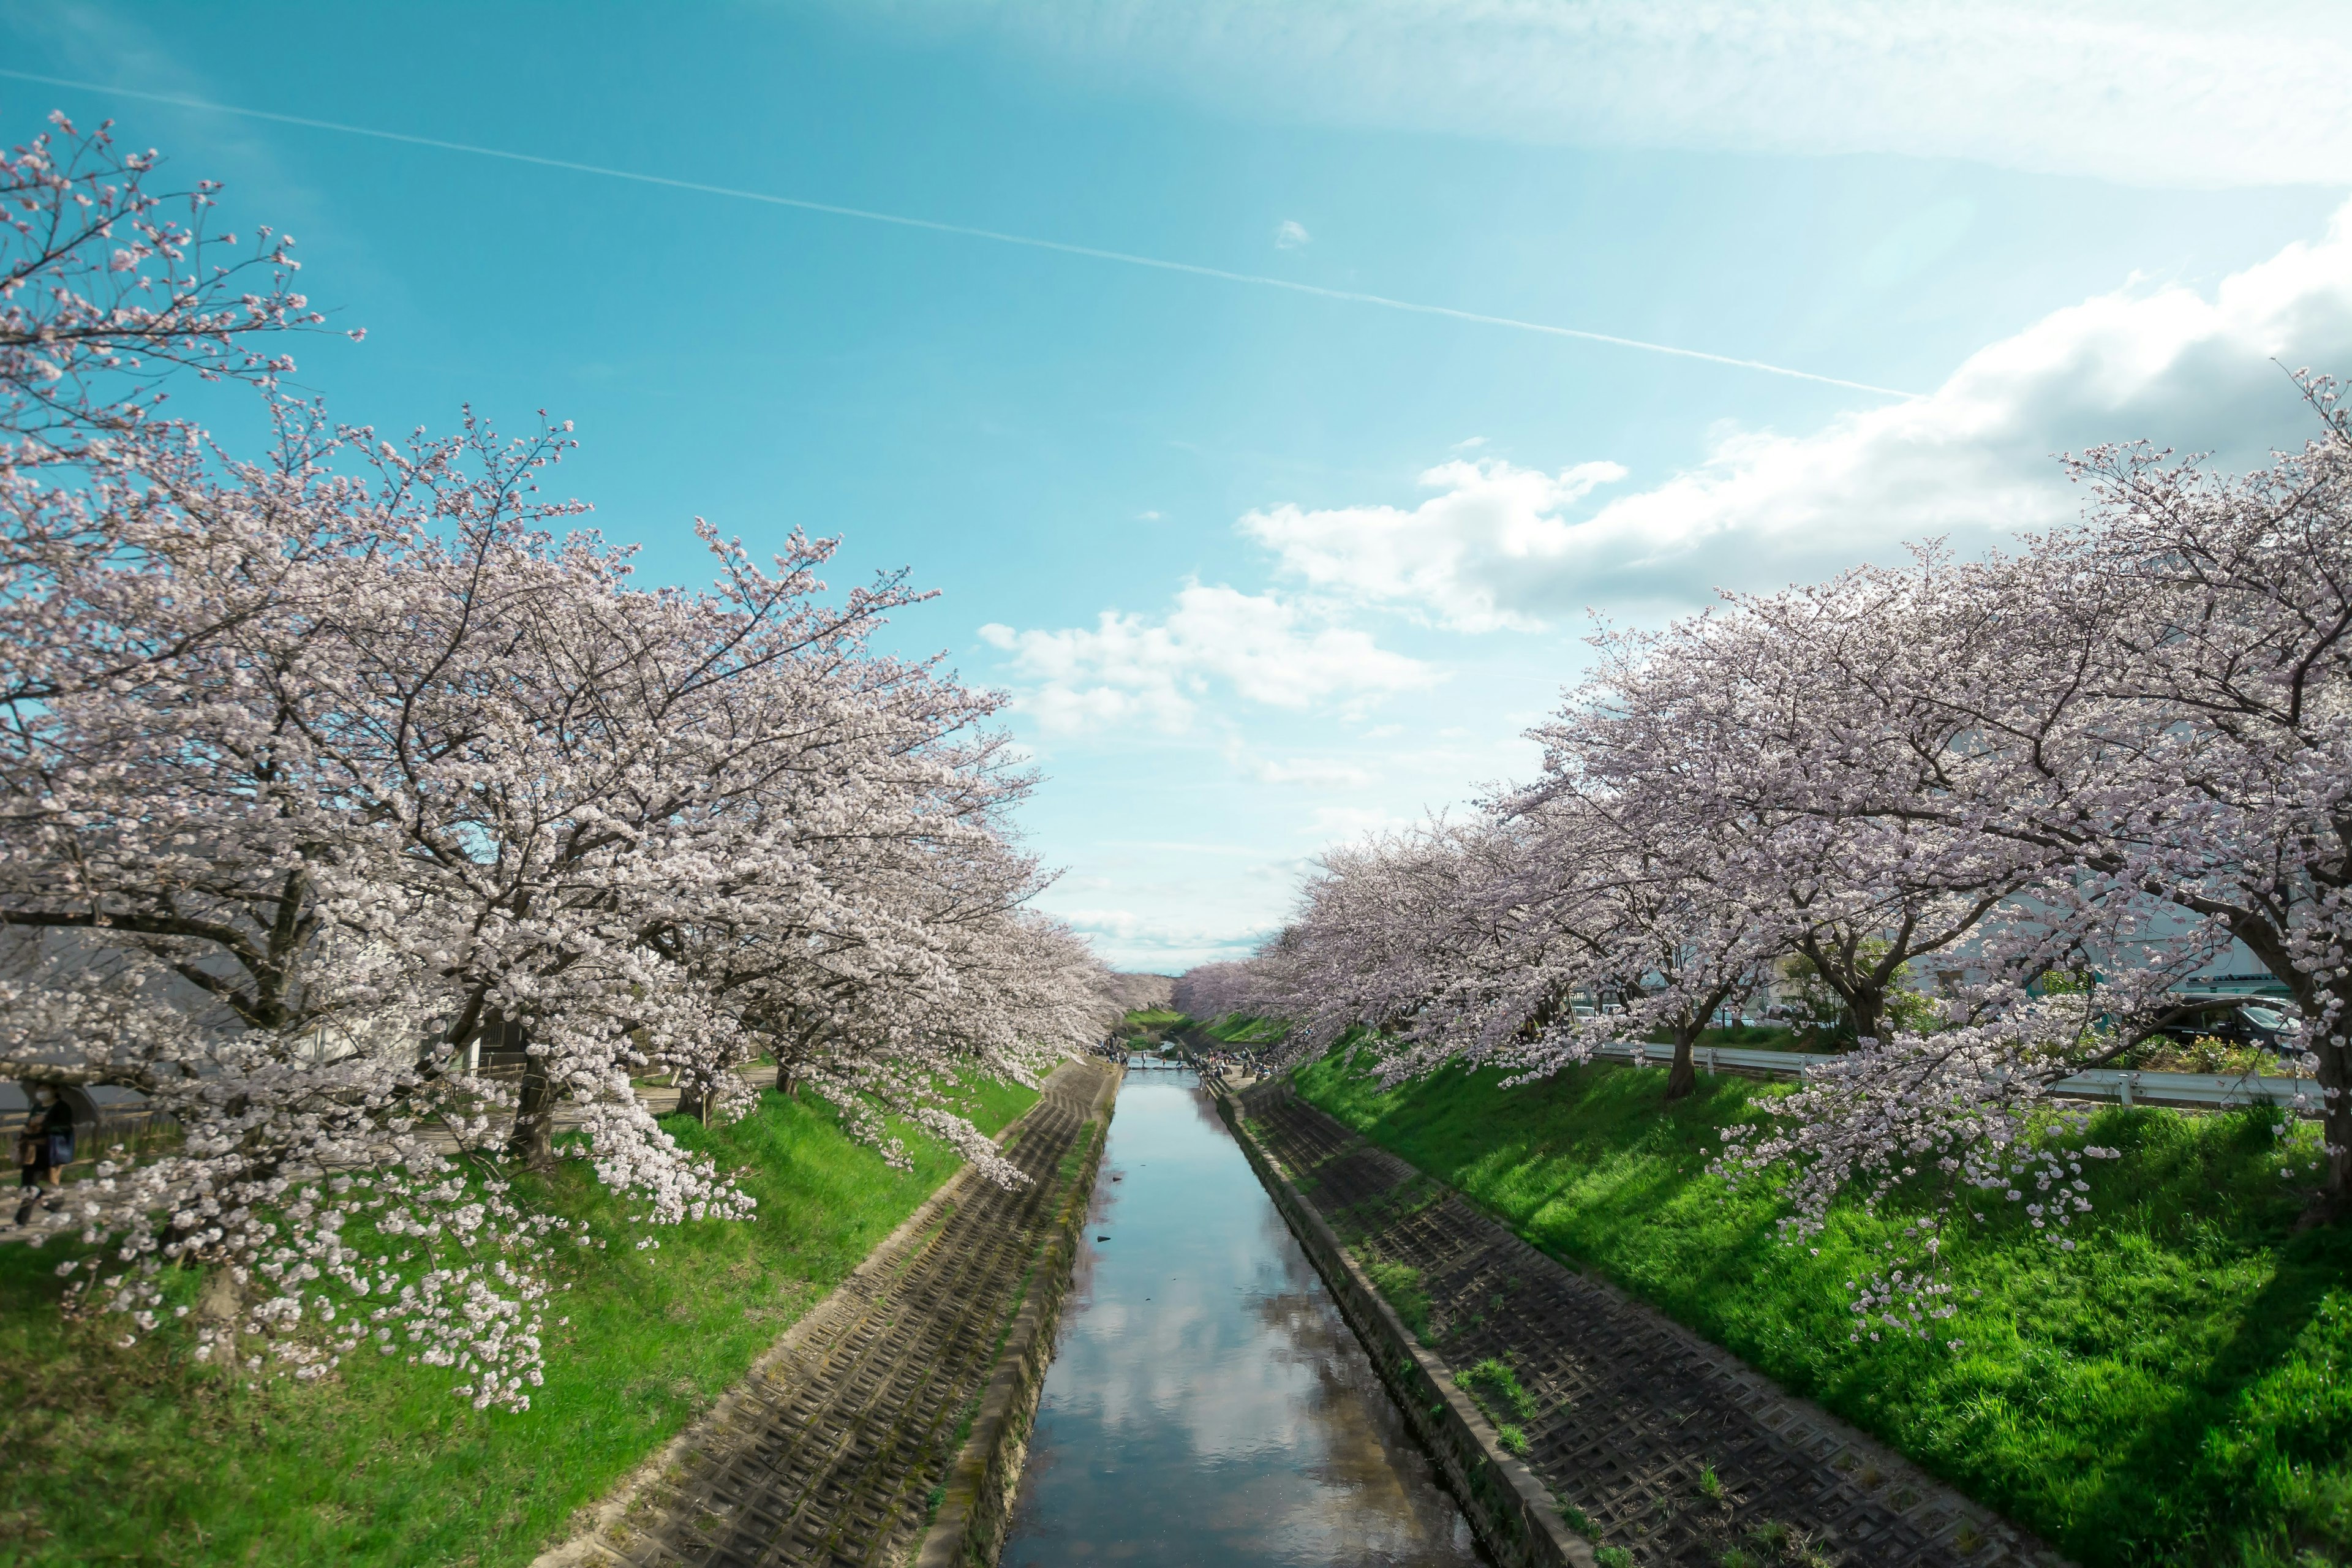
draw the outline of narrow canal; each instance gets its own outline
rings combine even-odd
[[[1372,1367],[1192,1074],[1156,1068],[1130,1072],[1119,1094],[1055,1359],[1046,1380],[1003,1563],[1028,1568],[1101,1562],[1156,1568],[1192,1565],[1389,1564],[1425,1568],[1490,1562],[1386,1394]]]

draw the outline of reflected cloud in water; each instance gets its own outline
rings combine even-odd
[[[1343,1562],[1429,1568],[1487,1561],[1220,1119],[1188,1074],[1133,1073],[1122,1089],[1054,1366],[1048,1374],[1003,1563],[1031,1568],[1083,1562],[1290,1565]]]

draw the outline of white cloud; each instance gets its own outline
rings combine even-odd
[[[1709,0],[1011,0],[982,8],[959,0],[898,0],[887,13],[938,31],[1005,31],[1093,80],[1202,95],[1250,114],[1355,125],[1400,126],[1530,141],[1802,153],[1896,153],[2161,185],[2227,185],[2352,180],[2352,11],[2329,0],[2273,0],[2252,6],[2202,0],[1923,0],[1895,6],[1844,0],[1762,0],[1734,6]]]
[[[1230,924],[1213,925],[1189,923],[1120,909],[1053,910],[1054,914],[1092,942],[1100,951],[1118,955],[1115,962],[1150,962],[1153,958],[1191,955],[1195,962],[1202,955],[1233,954],[1254,948],[1260,933],[1254,931],[1236,932]]]
[[[1528,563],[1543,573],[1572,548],[1573,528],[1560,514],[1597,486],[1622,478],[1626,470],[1609,461],[1582,464],[1554,476],[1501,462],[1461,459],[1423,472],[1420,483],[1442,492],[1410,512],[1381,504],[1309,511],[1287,505],[1244,516],[1239,531],[1275,550],[1284,569],[1315,586],[1364,599],[1422,606],[1457,629],[1482,630],[1536,624],[1528,614],[1504,602],[1512,568]]]
[[[2352,371],[2352,206],[2345,208],[2325,235],[2224,279],[2209,295],[2187,285],[2130,286],[2057,311],[1970,356],[1929,396],[1848,415],[1807,436],[1737,429],[1719,436],[1703,464],[1576,515],[1589,491],[1621,470],[1590,462],[1554,476],[1494,460],[1445,462],[1422,478],[1442,492],[1410,511],[1379,504],[1310,512],[1288,506],[1246,514],[1238,528],[1275,551],[1282,569],[1325,592],[1419,612],[1465,631],[1538,625],[1591,605],[1699,603],[1717,586],[1759,587],[1817,578],[1863,559],[1898,559],[1902,542],[1942,535],[1964,550],[2071,517],[2082,501],[2053,455],[2127,437],[2214,453],[2225,466],[2259,464],[2272,445],[2298,445],[2315,429],[2281,366]]]
[[[1285,220],[1276,227],[1274,243],[1278,249],[1294,249],[1303,247],[1311,242],[1311,236],[1303,225],[1294,220]]]
[[[1380,648],[1365,632],[1327,624],[1310,608],[1272,595],[1250,595],[1229,587],[1190,584],[1178,592],[1173,609],[1159,619],[1104,610],[1094,627],[1023,631],[994,623],[979,629],[983,641],[1010,654],[1013,671],[1031,683],[1015,700],[1049,731],[1066,732],[1138,720],[1170,731],[1186,728],[1200,699],[1222,689],[1248,702],[1295,710],[1336,700],[1345,710],[1388,693],[1429,686],[1438,673],[1419,660]]]
[[[1138,521],[1161,521],[1162,513],[1155,510],[1149,510],[1139,514]]]
[[[1296,784],[1316,788],[1366,788],[1379,782],[1376,774],[1366,768],[1332,759],[1293,759],[1287,762],[1265,759],[1247,763],[1250,773],[1263,783],[1280,784]]]

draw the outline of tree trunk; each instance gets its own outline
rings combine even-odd
[[[2285,943],[2263,922],[2243,918],[2232,920],[2230,929],[2289,990],[2304,1017],[2304,1046],[2316,1057],[2321,1099],[2319,1107],[2323,1148],[2319,1187],[2297,1223],[2298,1228],[2352,1222],[2352,978],[2326,978],[2298,970]],[[2332,1016],[2331,1034],[2321,1033],[2322,1016]],[[2290,1176],[2305,1173],[2290,1169]]]
[[[1675,1033],[1675,1052],[1664,1097],[1665,1101],[1670,1102],[1690,1096],[1696,1089],[1694,1045],[1700,1026],[1685,1021],[1676,1026]]]
[[[2323,1136],[2328,1151],[2323,1157],[2324,1183],[2300,1222],[2304,1226],[2341,1224],[2352,1219],[2352,1092],[2347,1094],[2339,1063],[2338,1070],[2331,1075],[2337,1081],[2331,1084],[2324,1075],[2322,1084],[2336,1090],[2326,1105],[2322,1119]]]
[[[1864,1040],[1881,1040],[1886,998],[1885,990],[1860,985],[1844,994],[1857,1046]]]
[[[508,1146],[508,1153],[530,1168],[541,1168],[552,1162],[551,1135],[560,1095],[541,1058],[535,1055],[526,1058],[517,1114]]]
[[[2323,1098],[2320,1121],[2324,1147],[2321,1186],[2298,1223],[2302,1226],[2352,1222],[2352,982],[2337,981],[2324,990],[2315,984],[2302,1005],[2312,1048],[2319,1059],[2318,1074]],[[2320,1009],[2332,1000],[2335,1005],[2335,1039],[2317,1034]]]
[[[1797,951],[1812,963],[1816,976],[1843,1002],[1856,1041],[1879,1038],[1887,999],[1887,985],[1880,973],[1899,973],[1899,965],[1869,964],[1865,956],[1858,957],[1852,942],[1831,946],[1819,942],[1800,942]]]

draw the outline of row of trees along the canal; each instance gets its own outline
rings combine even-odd
[[[2352,421],[2333,384],[2303,376],[2317,437],[2262,472],[2229,479],[2137,445],[2097,450],[2067,465],[2092,498],[2079,524],[2024,541],[2016,554],[1969,563],[1925,547],[1906,569],[1860,568],[1819,587],[1742,596],[1662,631],[1600,637],[1595,672],[1541,729],[1542,774],[1456,818],[1331,851],[1307,881],[1293,921],[1250,962],[1193,971],[1176,1005],[1200,1017],[1243,1011],[1292,1019],[1291,1048],[1313,1053],[1360,1026],[1391,1082],[1457,1060],[1540,1077],[1612,1040],[1672,1042],[1669,1096],[1693,1090],[1693,1042],[1719,1007],[1753,995],[1792,958],[1836,994],[1860,1042],[1727,1147],[1717,1169],[1728,1177],[1790,1166],[1799,1230],[1814,1227],[1843,1188],[1874,1198],[1916,1171],[2005,1191],[2055,1238],[2087,1203],[2046,1095],[2056,1079],[2116,1059],[2179,1012],[2176,986],[2237,942],[2291,993],[2303,1016],[2303,1072],[2323,1086],[2324,1173],[2311,1217],[2343,1218],[2352,1144]],[[1934,972],[1932,996],[1901,983]]]
[[[523,1200],[505,1173],[550,1155],[559,1107],[578,1123],[576,1152],[648,1225],[748,1212],[730,1180],[669,1138],[640,1104],[632,1079],[667,1075],[703,1117],[734,1118],[754,1103],[740,1068],[764,1055],[893,1152],[883,1113],[904,1114],[1008,1180],[997,1153],[941,1092],[959,1072],[1026,1079],[1095,1033],[1098,966],[1072,934],[1023,908],[1041,875],[1009,842],[1003,818],[1029,786],[985,724],[998,699],[870,646],[885,615],[924,597],[894,575],[829,602],[816,575],[834,546],[793,533],[771,568],[699,523],[717,578],[708,592],[633,586],[629,550],[567,527],[585,507],[536,490],[570,443],[562,426],[509,441],[469,415],[458,435],[392,444],[282,395],[289,335],[327,327],[294,287],[290,239],[215,232],[215,186],[162,194],[155,162],[59,122],[0,163],[7,221],[0,321],[0,496],[6,524],[0,607],[6,848],[0,914],[15,939],[0,1010],[0,1079],[135,1089],[177,1124],[167,1147],[107,1158],[40,1222],[84,1238],[72,1307],[120,1313],[127,1340],[155,1326],[166,1264],[215,1264],[248,1286],[230,1330],[262,1335],[267,1362],[312,1374],[367,1342],[454,1369],[477,1405],[522,1407],[539,1377],[543,1248],[591,1239]],[[247,461],[164,409],[160,383],[173,370],[255,388],[274,420],[275,446]],[[519,1081],[468,1069],[483,1039],[526,1047]]]

